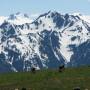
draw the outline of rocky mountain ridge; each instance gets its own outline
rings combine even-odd
[[[50,68],[56,68],[64,63],[66,67],[72,66],[70,67],[76,67],[82,65],[90,65],[90,41],[90,27],[89,18],[88,20],[86,15],[86,19],[84,15],[68,14],[61,14],[55,11],[50,11],[41,15],[37,18],[31,22],[26,22],[26,21],[23,23],[22,24],[18,22],[18,24],[12,23],[10,20],[16,20],[16,18],[10,19],[9,17],[9,20],[5,20],[4,21],[0,26],[0,72],[4,72],[15,71],[15,72],[22,71],[30,71],[32,66],[36,67],[37,69]],[[24,15],[27,19],[29,18],[28,15]]]

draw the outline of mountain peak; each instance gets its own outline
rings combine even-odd
[[[75,16],[82,16],[82,14],[78,12],[72,14]]]
[[[28,20],[29,16],[30,15],[20,13],[20,12],[15,13],[17,14],[11,14],[8,19],[9,20],[13,20],[21,18],[27,18]]]
[[[6,20],[6,21],[17,25],[21,25],[27,23],[31,23],[32,21],[32,20],[29,16],[29,15],[25,13],[26,14],[23,14],[19,12],[18,12],[14,14],[11,14]]]

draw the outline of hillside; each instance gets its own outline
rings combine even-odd
[[[37,71],[36,73],[26,72],[12,73],[0,74],[0,90],[15,90],[15,88],[19,88],[19,90],[21,90],[22,87],[26,87],[27,89],[28,90],[73,90],[74,87],[81,87],[81,90],[85,90],[86,87],[89,90],[90,90],[90,67],[81,67],[79,68],[69,68],[65,69],[65,71],[61,73],[56,70],[49,70]]]

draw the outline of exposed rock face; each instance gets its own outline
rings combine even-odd
[[[85,20],[80,17],[82,16],[76,15],[68,15],[70,14],[61,15],[60,13],[56,12],[50,12],[49,10],[49,12],[39,16],[36,20],[31,23],[28,23],[17,25],[14,23],[8,21],[8,20],[3,23],[2,24],[0,27],[0,72],[5,72],[16,71],[14,72],[21,71],[28,71],[30,70],[32,66],[34,66],[38,69],[47,68],[55,68],[63,64],[64,64],[67,66],[71,66],[90,65],[90,24]],[[25,15],[25,18],[28,18],[28,15]]]

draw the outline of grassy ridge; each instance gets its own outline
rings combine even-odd
[[[57,71],[59,70],[48,70],[38,71],[34,74],[30,72],[26,72],[14,73],[0,74],[0,90],[14,90],[14,88],[19,88],[21,90],[22,87],[26,87],[27,89],[28,90],[73,90],[73,88],[79,86],[77,87],[81,87],[81,90],[85,90],[85,88],[89,88],[87,89],[90,90],[90,67],[82,67],[80,68],[69,68],[67,69],[63,72],[61,73]]]

